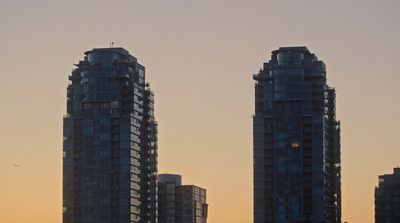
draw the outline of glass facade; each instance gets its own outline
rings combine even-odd
[[[325,65],[304,47],[285,47],[274,51],[271,58],[254,78],[256,82],[255,89],[255,114],[253,119],[254,159],[254,223],[272,222],[276,223],[297,222],[341,223],[340,161],[340,123],[336,120],[335,111],[335,90],[326,85],[326,76]]]
[[[394,168],[393,174],[386,174],[379,177],[379,185],[375,189],[375,223],[391,223],[400,222],[400,168]]]
[[[157,222],[157,127],[154,117],[153,93],[144,83],[144,77],[145,68],[137,62],[135,58],[122,48],[100,48],[86,52],[84,60],[79,61],[69,78],[71,82],[67,89],[67,114],[64,119],[63,168],[63,223],[150,223]]]
[[[182,185],[182,179],[180,175],[168,174],[160,174],[158,178],[159,180],[158,186],[159,192],[159,223],[207,223],[208,205],[206,202],[206,190],[197,186],[191,185]]]

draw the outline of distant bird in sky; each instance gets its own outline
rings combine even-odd
[[[19,167],[21,165],[19,164],[13,163],[12,165],[15,167]]]

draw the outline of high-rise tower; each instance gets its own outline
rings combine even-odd
[[[69,77],[70,83],[67,89],[67,111],[64,121],[63,166],[63,223],[157,223],[157,125],[154,118],[154,110],[153,93],[145,82],[145,69],[129,52],[122,48],[100,48],[85,52],[84,60],[80,61]]]
[[[340,156],[340,123],[336,120],[335,111],[335,90],[327,85],[325,64],[321,61],[305,47],[283,47],[272,52],[272,57],[254,77],[255,83],[255,113],[253,121],[253,128],[254,186],[254,223],[264,223],[268,222],[281,223],[295,222],[330,223],[341,223]]]

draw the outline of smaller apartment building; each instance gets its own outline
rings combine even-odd
[[[170,174],[160,174],[158,177],[158,185],[159,212],[158,223],[207,223],[207,217],[208,205],[206,202],[206,190],[200,187],[193,185],[182,185],[182,178],[180,175]]]
[[[400,168],[396,167],[394,170],[393,174],[387,174],[379,176],[379,185],[375,189],[375,223],[395,223],[400,222]]]

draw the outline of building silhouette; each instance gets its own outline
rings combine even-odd
[[[180,175],[170,174],[160,174],[158,177],[158,182],[159,216],[159,223],[206,223],[207,221],[208,206],[206,202],[206,190],[197,186],[191,185],[182,185],[182,178]]]
[[[393,174],[386,174],[379,177],[379,185],[375,189],[375,223],[395,223],[400,222],[400,168],[396,167],[394,170]]]
[[[64,118],[63,167],[63,223],[157,223],[157,125],[154,118],[154,110],[153,93],[145,82],[145,67],[138,63],[136,58],[123,48],[111,48],[94,49],[86,52],[83,60],[79,61],[69,78],[70,82],[67,88],[67,112]]]
[[[271,59],[265,63],[259,73],[254,75],[255,85],[255,113],[253,119],[253,126],[254,190],[254,223],[264,223],[268,222],[281,223],[298,223],[302,222],[323,223],[341,223],[340,154],[340,125],[335,116],[335,90],[327,85],[325,64],[321,61],[305,47],[283,47],[272,52]]]

